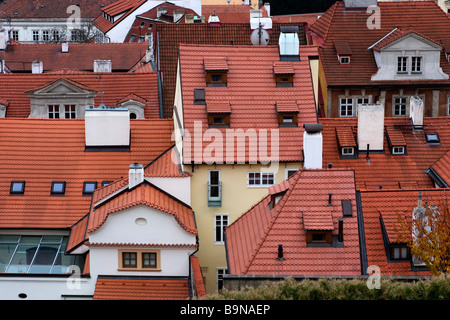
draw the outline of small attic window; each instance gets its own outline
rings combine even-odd
[[[392,149],[392,155],[404,155],[405,153],[405,147],[403,146],[393,146]]]
[[[351,61],[349,56],[340,56],[339,59],[340,64],[350,64],[350,60]]]
[[[438,133],[425,133],[426,140],[427,144],[440,144],[440,141]]]
[[[64,181],[53,181],[51,187],[51,195],[63,195],[65,194],[65,190],[66,182]]]
[[[97,182],[95,181],[85,181],[83,185],[83,195],[90,195],[94,192],[97,187]]]
[[[274,63],[273,67],[273,71],[275,78],[276,86],[279,87],[293,87],[294,77],[295,71],[293,67],[292,63],[282,62],[278,62],[278,61]]]
[[[204,60],[204,68],[206,80],[206,85],[210,87],[222,87],[227,86],[227,81],[228,63],[226,58],[209,58]]]
[[[194,89],[194,104],[204,105],[206,103],[205,96],[205,89]]]
[[[351,59],[352,51],[350,46],[346,40],[335,40],[334,45],[338,58],[340,64],[350,64]]]
[[[276,109],[278,117],[278,123],[279,127],[297,127],[298,125],[298,119],[299,107],[297,102],[293,101],[294,102],[277,102],[276,105]]]
[[[24,193],[25,185],[25,181],[13,181],[11,182],[10,193],[12,195],[23,195]]]

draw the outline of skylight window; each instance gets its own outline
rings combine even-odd
[[[91,195],[97,187],[97,182],[93,181],[85,181],[83,187],[83,195]]]
[[[64,195],[65,193],[65,184],[67,184],[63,181],[53,181],[51,187],[51,194],[54,195]]]
[[[428,144],[439,144],[440,142],[439,136],[438,133],[425,133],[426,141]]]
[[[11,182],[10,193],[12,195],[23,195],[24,193],[25,185],[25,181],[13,181]]]

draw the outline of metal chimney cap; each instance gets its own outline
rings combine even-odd
[[[306,132],[311,133],[319,132],[323,131],[323,124],[319,123],[315,124],[304,124],[303,126]]]

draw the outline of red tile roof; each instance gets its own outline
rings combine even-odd
[[[93,298],[95,300],[185,300],[189,299],[189,294],[188,279],[183,279],[133,278],[116,278],[98,277]]]
[[[194,122],[200,121],[204,124],[208,123],[207,114],[204,106],[194,104],[194,89],[204,88],[206,97],[206,109],[212,103],[228,101],[231,107],[230,122],[230,129],[254,130],[267,129],[268,150],[270,150],[271,133],[271,128],[279,131],[279,161],[302,161],[303,129],[303,123],[317,123],[313,91],[308,60],[308,56],[316,54],[316,48],[311,46],[301,46],[300,51],[300,61],[291,63],[295,73],[293,87],[277,87],[273,73],[273,63],[280,60],[278,46],[223,46],[201,45],[180,45],[181,75],[185,129],[193,135],[194,131]],[[205,74],[203,70],[203,59],[214,57],[218,55],[228,58],[227,87],[207,87],[205,81]],[[275,104],[293,103],[299,112],[298,117],[298,127],[278,127],[278,118]],[[221,128],[215,128],[222,132],[225,138],[226,129]],[[225,158],[227,149],[225,145],[222,152]],[[249,161],[249,155],[246,151],[245,160]],[[203,148],[210,144],[204,140]],[[296,105],[295,101],[301,101],[300,107]],[[207,130],[207,125],[203,125],[202,130]],[[266,154],[270,159],[270,151]],[[240,156],[235,151],[234,156]],[[192,159],[197,155],[191,154]]]
[[[145,177],[163,177],[167,178],[186,177],[191,176],[191,174],[185,171],[181,171],[181,167],[179,161],[176,148],[173,146],[153,161],[147,166],[145,167],[144,172]]]
[[[366,162],[366,152],[361,152],[357,159],[340,159],[337,136],[342,137],[341,131],[345,130],[347,138],[343,142],[339,140],[342,147],[357,141],[357,119],[330,118],[318,120],[323,124],[323,168],[327,167],[328,163],[332,163],[333,168],[351,168],[355,170],[356,188],[360,190],[379,190],[381,185],[383,190],[412,189],[430,188],[434,186],[432,180],[425,171],[439,159],[447,153],[450,148],[450,129],[448,125],[448,117],[424,118],[424,131],[413,131],[409,118],[385,118],[385,126],[390,137],[394,138],[395,143],[405,143],[407,153],[399,156],[390,154],[387,135],[384,139],[384,154],[370,154],[370,162]],[[425,132],[439,132],[440,144],[436,145],[426,144]]]
[[[172,215],[182,228],[188,232],[193,234],[197,234],[197,229],[195,225],[193,210],[188,206],[163,191],[148,183],[145,182],[134,188],[119,194],[112,198],[93,207],[90,213],[89,222],[87,228],[89,233],[98,229],[106,220],[109,214],[116,212],[138,205],[144,205]]]
[[[436,42],[444,41],[450,38],[448,31],[450,27],[450,20],[435,1],[379,1],[377,5],[380,9],[381,28],[367,29],[367,23],[369,16],[366,12],[366,8],[362,10],[346,10],[343,1],[337,1],[309,28],[319,39],[321,59],[328,86],[363,85],[376,84],[381,82],[371,81],[371,76],[377,72],[377,67],[374,57],[373,51],[368,48],[398,27],[412,30],[421,35]],[[351,64],[343,66],[339,64],[334,43],[343,40],[347,41],[352,50],[352,57]],[[441,55],[441,67],[445,73],[450,74],[450,64],[446,63],[444,51]],[[430,80],[425,82],[442,83],[448,83],[448,81]],[[423,83],[425,80],[417,80]]]
[[[253,6],[247,5],[202,5],[202,15],[205,16],[205,21],[207,22],[210,16],[214,14],[219,17],[220,23],[248,23],[250,20],[250,10],[254,10]],[[263,11],[263,17],[267,17],[267,12],[261,8]]]
[[[57,80],[62,79],[76,83],[81,87],[95,89],[98,93],[94,100],[96,106],[100,105],[102,98],[100,93],[103,87],[103,103],[108,106],[117,106],[119,102],[123,102],[123,98],[131,94],[134,94],[141,97],[147,101],[144,113],[146,118],[159,118],[159,107],[157,77],[156,73],[124,73],[120,72],[112,73],[99,73],[85,72],[67,73],[63,71],[55,71],[50,73],[36,74],[3,74],[0,78],[0,97],[10,102],[7,110],[6,117],[13,118],[28,118],[30,114],[30,100],[26,94],[26,92],[38,89],[44,87]]]
[[[69,69],[85,71],[93,71],[94,60],[111,60],[113,71],[129,71],[144,58],[148,47],[148,42],[134,43],[69,43],[69,52],[61,52],[61,44],[21,44],[19,43],[9,44],[6,51],[0,51],[0,59],[4,60],[7,68],[12,72],[31,72],[31,66],[34,61],[42,61],[44,70],[47,71],[57,69]]]
[[[101,12],[102,5],[107,5],[118,0],[103,0],[99,1],[85,0],[78,0],[75,4],[73,0],[60,0],[56,1],[52,0],[41,0],[37,1],[33,0],[22,0],[20,1],[2,1],[0,4],[0,10],[3,14],[2,19],[8,16],[14,19],[34,19],[63,18],[67,19],[72,13],[68,14],[67,10],[70,5],[79,5],[81,13],[81,18],[87,18],[92,19],[97,17]]]
[[[91,197],[82,195],[83,181],[97,181],[99,187],[102,181],[113,181],[128,176],[128,166],[133,163],[150,163],[173,144],[171,137],[173,126],[173,120],[131,120],[131,152],[85,152],[85,132],[83,119],[14,119],[2,118],[0,122],[0,160],[2,167],[0,174],[0,228],[45,229],[69,229],[89,212]],[[52,181],[66,181],[66,189],[65,196],[54,197],[49,194]],[[10,185],[12,180],[25,180],[25,192],[23,196],[10,196]]]
[[[450,186],[450,151],[446,153],[434,163],[431,167],[434,171],[439,177],[441,179],[448,185],[446,186]]]
[[[396,242],[397,238],[393,230],[398,221],[398,215],[406,217],[406,219],[411,220],[413,210],[417,205],[419,190],[395,190],[391,191],[379,191],[361,192],[361,198],[364,221],[365,237],[368,265],[375,265],[380,267],[381,275],[386,276],[397,276],[395,275],[408,276],[416,275],[427,276],[431,274],[427,271],[412,271],[410,261],[387,263],[386,253],[380,219],[380,215],[382,216],[384,225],[386,226],[389,234],[389,241]],[[450,196],[450,189],[421,189],[422,198],[424,203],[434,204],[438,205]]]
[[[222,24],[220,28],[216,27],[211,27],[206,23],[202,24],[192,23],[187,24],[158,24],[159,37],[157,46],[159,51],[159,68],[162,73],[163,84],[164,88],[163,93],[164,117],[172,117],[173,113],[173,102],[175,91],[178,51],[179,44],[198,44],[221,45],[251,45],[251,32],[250,23],[230,23]],[[278,45],[280,26],[299,26],[299,37],[300,45],[307,44],[302,22],[298,23],[293,22],[291,23],[273,23],[272,30],[270,36],[269,45]]]
[[[109,5],[102,8],[102,14],[98,15],[96,19],[91,23],[96,27],[104,33],[106,33],[119,24],[127,17],[131,14],[138,8],[146,2],[146,0],[142,1],[143,0],[121,0],[113,2]],[[122,13],[124,14],[119,18],[113,22],[111,22],[104,17],[103,18],[103,13],[105,13],[112,17],[113,17]]]
[[[326,169],[322,170],[300,170],[289,178],[289,188],[286,193],[271,211],[269,204],[271,198],[269,194],[229,226],[226,230],[227,248],[230,274],[260,275],[264,274],[287,275],[361,275],[361,270],[355,188],[354,181],[354,174],[352,170]],[[350,200],[352,208],[352,217],[346,217],[344,224],[344,247],[313,247],[307,246],[306,241],[305,223],[313,222],[312,228],[318,228],[317,222],[321,224],[320,228],[333,228],[332,234],[337,236],[337,219],[342,217],[341,200]],[[284,261],[277,260],[277,249],[279,244],[283,244],[283,253]],[[328,193],[333,193],[332,200],[332,207],[328,206]],[[328,224],[324,225],[322,219],[326,215]]]

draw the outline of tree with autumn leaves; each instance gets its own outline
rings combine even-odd
[[[398,237],[397,242],[406,243],[410,249],[413,259],[418,259],[422,262],[429,268],[432,275],[450,274],[450,214],[447,199],[438,205],[432,204],[428,204],[422,205],[422,201],[421,194],[419,194],[418,206],[413,211],[410,220],[400,215],[398,217],[399,222],[397,230]]]

